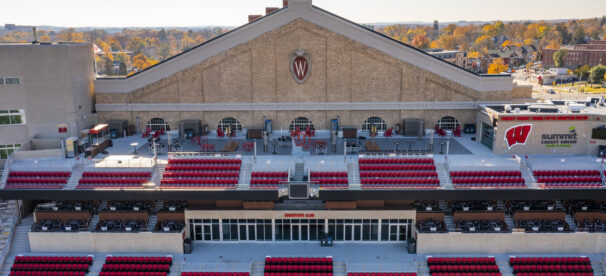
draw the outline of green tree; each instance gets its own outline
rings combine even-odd
[[[577,44],[582,44],[586,42],[585,40],[586,34],[583,27],[581,26],[579,26],[575,31],[573,37],[573,42]]]
[[[553,55],[553,59],[555,64],[555,67],[564,67],[564,59],[566,55],[566,51],[564,50],[557,50],[559,51],[555,51]]]
[[[498,21],[494,24],[494,28],[497,36],[503,34],[505,27],[504,23],[502,21]]]
[[[119,75],[123,76],[127,75],[127,68],[125,63],[124,62],[120,62],[119,69]]]
[[[590,79],[592,83],[599,83],[604,80],[604,76],[606,73],[606,66],[604,65],[597,65],[591,69],[590,75]]]
[[[107,58],[104,58],[104,73],[109,76],[109,75],[113,75],[113,62]]]
[[[591,69],[588,64],[583,66],[579,67],[573,71],[579,78],[579,80],[587,80],[590,74]]]
[[[133,38],[132,36],[128,42],[127,47],[128,51],[129,50],[136,54],[138,54],[142,52],[145,47],[145,43],[144,40],[137,36],[133,36]]]

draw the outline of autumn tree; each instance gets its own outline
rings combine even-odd
[[[424,49],[429,48],[430,44],[430,42],[428,38],[427,38],[425,34],[417,34],[413,39],[411,44],[415,47],[420,49]]]
[[[560,67],[564,67],[564,59],[566,55],[566,51],[564,50],[558,50],[553,53],[553,58],[555,66],[555,67],[559,68]]]
[[[493,60],[493,61],[489,66],[487,70],[487,73],[490,74],[499,74],[508,70],[508,66],[507,66],[502,58],[497,58]]]

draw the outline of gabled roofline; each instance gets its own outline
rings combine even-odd
[[[172,75],[237,46],[248,42],[266,33],[286,25],[295,20],[301,19],[343,36],[400,60],[471,89],[478,91],[508,91],[512,89],[513,83],[510,75],[480,75],[430,55],[420,50],[353,22],[311,5],[311,0],[293,0],[290,5],[214,38],[139,72],[124,78],[100,78],[95,81],[95,88],[97,93],[127,93],[143,87]]]

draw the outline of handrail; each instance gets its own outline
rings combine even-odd
[[[10,157],[5,161],[5,164],[3,170],[2,178],[0,181],[0,185],[1,185],[3,189],[5,185],[8,178],[8,176],[10,173],[10,167],[14,161],[14,156],[13,158],[14,153],[12,153],[8,156]]]
[[[3,267],[5,263],[5,260],[9,253],[13,238],[15,229],[15,226],[17,223],[19,213],[17,209],[15,213],[13,216],[11,226],[9,232],[8,238],[7,239],[5,248],[0,252],[0,268],[4,268]]]

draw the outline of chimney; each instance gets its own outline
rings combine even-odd
[[[262,15],[249,15],[248,18],[248,22],[250,22],[258,19],[262,17]]]
[[[289,6],[288,5],[288,0],[283,0],[283,7]]]
[[[277,7],[266,7],[265,11],[266,13],[266,15],[274,12],[280,9]]]
[[[33,27],[33,39],[32,44],[36,44],[40,42],[37,41],[37,32],[36,27]]]

